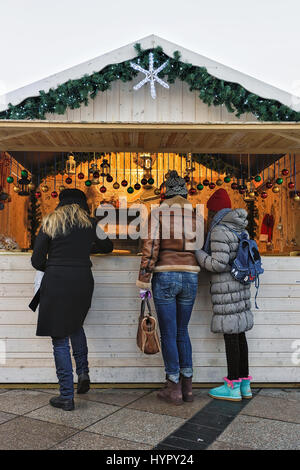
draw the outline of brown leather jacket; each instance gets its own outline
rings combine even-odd
[[[199,248],[197,244],[195,246],[195,236],[193,239],[191,231],[195,233],[197,220],[197,216],[191,204],[184,198],[180,196],[176,196],[166,200],[159,207],[152,210],[148,219],[147,237],[143,241],[142,257],[138,279],[136,285],[141,288],[151,288],[151,276],[153,272],[164,271],[178,271],[199,272],[200,268],[195,257],[194,251]],[[169,207],[171,206],[176,207],[176,210]]]

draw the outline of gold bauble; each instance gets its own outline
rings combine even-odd
[[[280,191],[280,187],[275,185],[272,189],[273,193],[279,193]]]
[[[60,185],[59,187],[59,191],[63,191],[65,188],[65,186],[64,185]]]
[[[49,189],[47,185],[43,185],[41,188],[41,189],[43,192],[47,192]]]
[[[18,186],[14,186],[13,190],[15,191],[13,192],[19,193],[20,191],[20,187]]]
[[[221,186],[223,184],[223,180],[222,179],[218,179],[216,182],[217,187],[218,186]]]
[[[248,197],[255,198],[255,192],[251,191],[251,193],[250,191],[248,195],[250,196]]]
[[[293,201],[300,201],[300,196],[297,194],[296,194],[293,199],[295,200]]]
[[[155,188],[154,193],[156,195],[160,195],[160,189],[159,188]]]
[[[35,189],[35,185],[31,182],[30,184],[29,182],[28,189],[31,191]]]

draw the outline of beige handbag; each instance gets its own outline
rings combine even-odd
[[[142,300],[141,307],[141,312],[139,318],[138,328],[137,333],[137,345],[142,352],[149,355],[159,353],[161,350],[157,329],[157,322],[153,315],[152,317],[150,302],[148,297],[146,297]],[[146,305],[147,303],[148,312],[149,313],[145,314]]]

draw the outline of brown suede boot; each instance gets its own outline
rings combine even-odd
[[[192,377],[188,378],[181,375],[180,381],[182,386],[182,391],[183,401],[188,402],[193,402],[194,400],[193,394],[192,391]]]
[[[172,404],[177,405],[182,405],[183,403],[182,397],[181,382],[177,383],[177,384],[167,379],[167,381],[165,387],[157,393],[157,397],[160,399]]]

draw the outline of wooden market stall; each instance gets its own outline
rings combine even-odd
[[[137,51],[130,45],[9,94],[6,98],[11,104],[0,109],[1,194],[0,233],[0,341],[4,354],[0,355],[0,383],[56,382],[50,339],[35,337],[36,314],[27,309],[33,290],[34,271],[30,264],[32,244],[42,216],[55,208],[60,186],[77,187],[86,192],[93,213],[100,204],[109,203],[120,212],[120,200],[126,196],[128,207],[137,202],[145,204],[159,203],[168,171],[174,168],[187,178],[190,202],[203,205],[220,184],[229,192],[233,207],[245,207],[249,213],[249,230],[258,242],[265,272],[262,276],[258,302],[260,309],[255,311],[255,327],[249,333],[250,365],[255,382],[270,383],[300,383],[298,354],[300,330],[300,258],[292,255],[300,254],[300,216],[297,184],[300,180],[300,118],[295,99],[286,93],[152,35],[139,42],[148,55],[140,55],[141,61],[148,59],[149,52],[160,46],[169,58],[179,47],[181,54],[180,64],[170,61],[179,76],[168,75],[169,89],[156,82],[156,99],[151,96],[148,83],[137,90],[133,89],[146,75],[141,71],[126,81],[120,64],[137,58]],[[92,381],[98,383],[149,383],[162,382],[164,378],[161,355],[146,357],[138,351],[135,340],[139,303],[135,283],[139,267],[140,240],[133,241],[128,238],[115,240],[115,251],[110,255],[92,256],[95,285],[93,302],[86,321]],[[226,371],[223,338],[210,332],[211,306],[209,292],[209,273],[200,272],[199,291],[192,318],[190,330],[192,339],[196,382],[202,383],[219,381]],[[199,99],[201,89],[179,74],[188,61],[194,67],[187,72],[203,79],[201,67],[206,69],[223,88],[232,84],[229,94],[239,86],[244,92],[244,112],[238,117],[227,109],[228,101],[220,99],[209,106],[205,94]],[[87,77],[91,77],[104,88],[92,96],[91,83]],[[235,110],[243,110],[232,94]],[[112,77],[109,89],[102,83]],[[118,218],[118,231],[126,229],[121,223]],[[67,89],[59,87],[70,79]],[[68,96],[68,106],[62,96]]]

